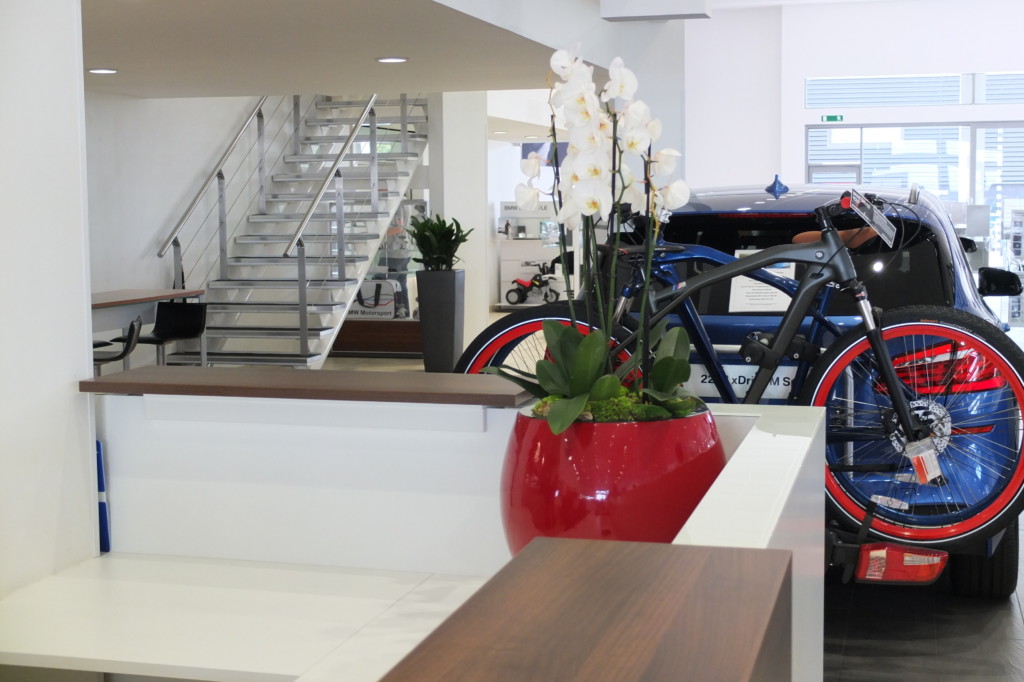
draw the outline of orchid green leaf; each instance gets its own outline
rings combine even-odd
[[[607,400],[618,396],[622,387],[619,378],[613,374],[605,374],[596,380],[590,392],[590,401]]]
[[[575,356],[570,375],[570,391],[568,395],[573,396],[588,392],[598,378],[604,374],[608,365],[609,347],[608,336],[601,331],[594,329],[582,339],[575,351]]]
[[[552,432],[557,435],[564,431],[580,416],[589,398],[589,394],[577,396],[553,402],[550,407],[547,420]]]

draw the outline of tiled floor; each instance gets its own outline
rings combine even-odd
[[[1024,680],[1024,614],[1018,593],[1004,601],[970,599],[953,595],[947,581],[943,579],[928,587],[887,587],[852,584],[844,585],[837,579],[829,579],[825,587],[825,630],[824,681],[836,682],[897,680],[901,682],[999,680]],[[324,369],[379,370],[422,370],[422,361],[416,360],[330,358]]]
[[[892,680],[911,682],[939,680],[1024,680],[1024,620],[1019,591],[1003,602],[953,596],[947,580],[941,579],[929,587],[886,587],[839,583],[839,579],[827,581],[825,591],[825,680],[833,682]]]

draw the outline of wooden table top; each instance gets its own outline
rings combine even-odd
[[[204,295],[206,290],[200,289],[122,289],[113,291],[95,292],[91,296],[93,309],[111,307],[179,298],[192,298]]]
[[[386,675],[381,682],[411,682],[469,680],[484,682],[593,681],[787,680],[791,677],[791,555],[790,551],[574,540],[536,539]]]
[[[529,394],[511,382],[492,375],[475,375],[416,372],[390,372],[323,370],[300,370],[277,367],[207,367],[149,366],[80,381],[80,391],[90,393],[146,394],[270,398],[481,405],[495,407],[517,407],[529,401]]]

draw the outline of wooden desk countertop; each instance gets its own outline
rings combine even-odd
[[[438,682],[450,680],[596,682],[707,680],[788,680],[791,676],[791,555],[790,551],[599,541],[536,539],[500,571],[386,675],[380,682]]]
[[[479,405],[494,407],[517,407],[527,402],[531,396],[511,382],[492,375],[476,375],[412,372],[345,371],[337,370],[299,370],[275,367],[246,367],[242,368],[206,367],[149,366],[80,381],[80,391],[88,393],[143,394],[268,398]]]
[[[167,300],[178,298],[192,298],[201,296],[205,294],[205,290],[201,289],[121,289],[112,291],[94,292],[91,297],[93,309]]]

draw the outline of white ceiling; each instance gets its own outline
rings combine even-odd
[[[551,48],[473,18],[431,0],[82,0],[84,67],[114,67],[120,71],[111,77],[86,74],[86,90],[139,97],[192,97],[308,93],[361,94],[376,91],[384,95],[453,91],[544,88]],[[821,3],[845,0],[706,0],[713,16],[715,10],[812,2]],[[375,57],[400,54],[411,59],[404,65],[380,65]],[[595,14],[600,13],[600,0],[593,0]]]
[[[376,91],[384,95],[473,90],[543,88],[551,49],[428,0],[82,0],[84,67],[111,67],[119,70],[114,76],[86,75],[86,90],[139,97],[187,97],[311,93],[360,94]],[[378,64],[374,58],[391,55],[409,57],[409,63],[394,65]]]

